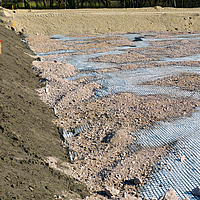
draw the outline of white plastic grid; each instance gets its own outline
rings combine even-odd
[[[173,152],[167,157],[161,160],[164,163],[169,163],[166,169],[160,170],[156,173],[152,174],[148,184],[139,189],[144,197],[160,197],[169,187],[173,187],[176,193],[179,198],[198,199],[191,194],[192,189],[199,185],[200,181],[200,164],[199,160],[200,154],[200,136],[200,112],[196,112],[190,117],[186,117],[169,122],[160,122],[150,129],[143,130],[137,133],[137,143],[136,147],[129,147],[135,150],[139,147],[148,148],[151,146],[157,146],[177,141],[177,143],[174,147],[178,152]],[[111,93],[122,92],[133,92],[138,95],[157,94],[164,94],[170,96],[190,97],[199,99],[200,93],[198,92],[191,92],[174,87],[146,86],[138,84],[144,81],[156,80],[156,79],[184,72],[200,73],[199,67],[173,66],[166,66],[168,67],[147,68],[130,71],[124,71],[98,74],[89,72],[87,73],[83,72],[74,77],[75,79],[80,77],[91,76],[91,81],[104,85],[104,88],[96,91],[96,97],[103,96]],[[85,55],[69,57],[59,57],[58,60],[71,63],[80,70],[93,70],[103,68],[115,67],[117,64],[101,63],[91,63],[86,61],[90,58],[102,55],[109,54],[125,53],[126,48],[120,48],[118,47],[112,51],[90,55]],[[200,61],[200,55],[197,51],[197,55],[179,58],[164,58],[158,62],[184,61]],[[149,47],[149,41],[154,41],[167,40],[167,38],[163,39],[144,39],[141,41],[135,42],[136,47]],[[69,41],[77,40],[81,43],[88,40],[90,38],[84,37],[77,38],[62,36],[55,36],[57,39]],[[177,39],[199,40],[198,34],[191,34],[187,35],[177,36],[169,39]],[[122,36],[124,36],[133,41],[135,37],[144,36],[144,34],[127,34]],[[180,162],[176,154],[186,156],[185,162]],[[58,52],[47,52],[46,55],[53,53],[60,53]],[[183,145],[187,146],[187,150],[183,148]],[[168,170],[172,167],[172,171]],[[160,184],[164,185],[161,188]]]

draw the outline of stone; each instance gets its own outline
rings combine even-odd
[[[134,178],[130,180],[130,182],[136,185],[137,185],[142,183],[142,179],[139,177],[134,177]]]
[[[196,196],[200,197],[200,186],[197,187],[193,189],[192,190],[192,194]]]
[[[184,155],[182,156],[181,156],[180,160],[182,163],[185,159],[185,155]]]
[[[106,186],[105,188],[105,192],[108,197],[110,198],[118,195],[120,191],[114,188],[115,187],[110,187]]]
[[[33,187],[29,186],[29,190],[32,191],[34,190]]]
[[[130,195],[127,195],[129,196],[118,198],[114,199],[116,200],[143,200],[140,198],[134,197]]]
[[[121,198],[117,198],[114,200],[138,200],[138,198],[131,195],[125,192],[124,192],[122,197]]]
[[[139,193],[137,193],[136,196],[139,197],[142,195]]]
[[[175,191],[171,188],[169,188],[163,197],[160,197],[159,200],[178,200],[178,198],[175,193]]]

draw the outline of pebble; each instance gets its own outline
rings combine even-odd
[[[31,191],[35,190],[30,186],[29,185],[29,190]]]
[[[185,159],[185,155],[184,155],[182,156],[181,156],[180,160],[182,163]]]
[[[200,197],[200,186],[199,186],[195,188],[191,191],[193,195]]]
[[[163,197],[159,198],[159,200],[178,200],[178,198],[175,193],[175,191],[171,188],[169,188]]]
[[[142,184],[142,179],[139,177],[135,177],[129,181],[134,184],[136,185],[141,184]]]
[[[106,186],[105,188],[105,192],[108,197],[110,198],[118,195],[120,191],[114,188],[115,187],[110,187]]]

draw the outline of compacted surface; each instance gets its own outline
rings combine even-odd
[[[150,32],[163,31],[167,32],[176,31],[200,31],[200,8],[175,8],[155,6],[157,7],[141,8],[132,8],[110,9],[49,9],[45,10],[17,9],[15,12],[15,19],[16,31],[20,32],[26,35],[33,34],[48,34],[52,35],[59,34],[79,34],[83,33],[88,34],[112,32],[138,32],[145,31]],[[1,8],[0,11],[1,23],[10,28],[13,24],[13,15],[12,10],[9,10]]]

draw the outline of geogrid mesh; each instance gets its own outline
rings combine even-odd
[[[162,168],[157,165],[158,172],[152,174],[147,184],[139,188],[139,190],[144,198],[158,197],[164,194],[168,188],[172,187],[179,198],[198,199],[191,194],[192,189],[199,185],[200,181],[200,164],[199,160],[200,156],[200,109],[196,109],[198,110],[189,117],[188,116],[173,120],[169,122],[159,122],[149,129],[145,129],[135,133],[137,139],[135,144],[128,147],[130,151],[134,152],[141,148],[147,148],[159,146],[170,143],[173,144],[172,152],[160,161],[164,164],[169,163]],[[87,62],[88,59],[103,55],[112,54],[125,53],[129,48],[133,48],[133,46],[127,46],[125,47],[116,47],[111,51],[87,55],[79,55],[71,57],[62,56],[63,51],[49,52],[42,54],[37,54],[43,56],[56,53],[60,53],[60,57],[56,59],[74,65],[77,69],[82,70],[77,76],[68,78],[70,81],[82,77],[89,77],[89,81],[98,83],[104,86],[103,89],[96,90],[96,98],[99,97],[118,92],[132,92],[138,95],[158,94],[162,94],[174,97],[190,97],[200,99],[200,95],[199,91],[192,92],[180,89],[176,87],[166,87],[146,85],[137,85],[145,81],[150,81],[186,72],[199,74],[200,70],[198,67],[180,66],[174,66],[147,68],[143,68],[135,70],[105,73],[96,73],[91,71],[96,69],[116,67],[118,65],[109,63]],[[176,39],[181,40],[200,40],[200,34],[178,35],[173,37],[160,39],[161,38],[145,38],[145,34],[127,34],[121,35],[132,41],[135,41],[135,37],[140,37],[141,41],[134,42],[135,48],[146,47],[150,46],[149,42],[153,41],[172,40]],[[200,55],[198,51],[195,55],[178,58],[162,58],[159,62],[186,61],[200,61]],[[50,38],[66,41],[80,41],[80,45],[88,41],[89,37],[68,37],[65,35],[55,35]],[[179,159],[181,155],[185,155],[186,159],[181,163]],[[67,137],[76,133],[65,132],[63,136]],[[157,34],[151,33],[147,35],[155,35]],[[96,37],[106,37],[104,35]]]
[[[200,156],[200,113],[198,108],[198,112],[193,113],[191,117],[185,117],[181,119],[170,123],[168,122],[162,122],[159,126],[152,129],[147,130],[143,130],[141,134],[139,133],[137,134],[138,142],[142,144],[143,147],[148,146],[157,146],[168,143],[176,141],[175,145],[173,146],[173,150],[167,157],[160,160],[164,167],[163,169],[160,165],[157,165],[157,169],[162,168],[156,172],[152,174],[147,184],[139,188],[139,192],[141,192],[142,196],[147,198],[156,197],[163,195],[165,191],[171,187],[175,190],[176,193],[179,198],[196,199],[200,199],[191,194],[191,190],[195,188],[199,185],[200,181],[200,164],[199,160]],[[180,161],[180,157],[184,155],[186,159],[182,162]],[[155,134],[155,136],[152,135]]]
[[[163,122],[163,121],[156,123],[153,127],[141,130],[141,131],[135,133],[135,135],[137,139],[137,144],[143,147],[143,148],[148,147],[153,147],[162,146],[166,144],[173,143],[178,140],[190,137],[190,135],[193,135],[197,137],[200,132],[200,112],[196,112],[189,117],[184,117],[174,120],[169,121],[171,122]],[[197,111],[199,111],[200,109],[198,108],[197,107]]]

